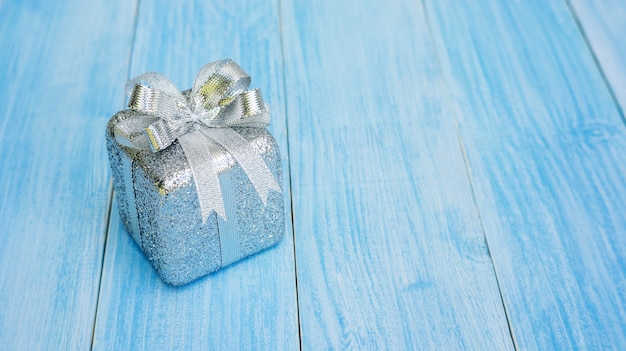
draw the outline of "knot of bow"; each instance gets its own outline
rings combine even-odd
[[[226,220],[223,198],[217,171],[210,154],[221,147],[231,155],[247,175],[265,206],[270,190],[281,192],[280,186],[263,160],[250,143],[231,127],[265,127],[269,125],[269,107],[264,103],[259,89],[248,90],[251,78],[234,62],[227,59],[207,64],[201,69],[190,92],[181,93],[171,81],[162,75],[153,72],[145,73],[127,82],[125,91],[129,96],[129,108],[138,112],[134,117],[121,121],[114,127],[113,131],[116,142],[123,146],[135,149],[156,152],[168,148],[176,139],[181,146],[190,166],[196,187],[203,223],[213,211]]]

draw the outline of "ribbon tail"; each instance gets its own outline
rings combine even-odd
[[[265,206],[267,206],[267,201],[270,189],[278,192],[282,192],[280,187],[273,175],[259,154],[257,154],[249,142],[238,133],[232,129],[228,128],[202,128],[201,132],[220,145],[230,153],[240,165],[248,177],[255,188]]]
[[[208,139],[196,129],[192,129],[187,133],[178,138],[178,140],[188,160],[195,184],[203,222],[204,223],[213,210],[222,218],[226,220],[226,214],[217,172],[214,166],[211,155],[218,147],[214,142]]]

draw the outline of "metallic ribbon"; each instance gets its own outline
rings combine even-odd
[[[227,218],[227,212],[233,212],[225,209],[223,193],[217,166],[213,164],[217,152],[222,148],[232,155],[248,177],[265,206],[270,190],[281,192],[281,188],[263,160],[248,141],[231,127],[266,127],[269,123],[269,107],[264,103],[259,89],[249,90],[250,78],[235,62],[227,59],[208,64],[201,69],[196,78],[193,87],[187,96],[180,92],[170,80],[160,74],[151,72],[143,74],[127,82],[126,91],[130,98],[128,107],[140,113],[115,125],[113,131],[116,142],[121,145],[130,148],[155,152],[165,149],[178,140],[189,163],[195,184],[203,223],[214,210],[224,223]]]

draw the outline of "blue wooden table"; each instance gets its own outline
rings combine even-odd
[[[346,1],[202,1],[176,2],[104,0],[0,1],[0,350],[259,350],[384,349],[461,350],[626,350],[626,4],[623,0],[465,1],[440,0]],[[204,63],[230,57],[247,70],[273,109],[271,130],[280,144],[283,160],[287,234],[278,246],[187,286],[176,288],[163,284],[122,225],[117,212],[104,141],[105,124],[112,114],[125,107],[124,81],[146,71],[162,72],[182,88],[190,88],[194,75]]]

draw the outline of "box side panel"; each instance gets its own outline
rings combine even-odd
[[[219,236],[216,217],[214,212],[203,225],[193,180],[166,193],[147,175],[143,167],[137,166],[134,170],[134,179],[136,190],[136,199],[145,254],[164,281],[173,285],[181,285],[221,268]],[[181,156],[182,151],[178,144],[174,144],[169,148],[160,152],[159,156],[164,165],[175,156]],[[163,181],[170,182],[180,174],[174,166],[171,173],[164,175]]]
[[[195,185],[182,149],[177,141],[168,148],[157,153],[139,152],[134,163],[132,179],[138,217],[140,234],[135,238],[151,263],[165,282],[175,285],[181,285],[222,268],[220,237],[217,215],[213,213],[202,223]],[[226,160],[232,166],[222,173],[220,177],[228,176],[232,180],[238,224],[240,257],[244,258],[276,244],[284,234],[284,205],[282,193],[271,191],[265,206],[243,169],[232,160]],[[279,184],[282,184],[282,175],[280,153],[273,137],[263,128],[236,128],[237,132],[247,139],[260,155]],[[120,214],[127,224],[129,214],[123,174],[120,170],[123,157],[129,157],[111,140],[111,163],[116,165],[116,190],[120,188]]]
[[[260,197],[256,192],[252,184],[239,165],[231,169],[230,173],[234,183],[238,186],[236,193],[237,199],[237,212],[240,235],[240,247],[242,257],[249,256],[275,244],[283,237],[285,231],[283,194],[271,190],[265,207]],[[245,138],[252,141],[251,142],[266,164],[279,184],[282,184],[282,172],[279,148],[272,135],[264,129],[252,128],[238,128],[237,131]]]

